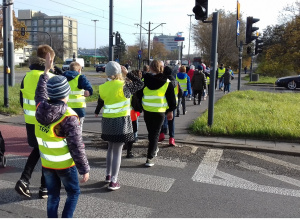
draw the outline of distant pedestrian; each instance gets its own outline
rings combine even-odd
[[[157,146],[161,128],[165,117],[166,112],[168,120],[171,120],[173,116],[173,110],[176,109],[176,101],[173,87],[166,76],[160,72],[160,62],[157,60],[153,60],[150,65],[150,73],[145,74],[144,79],[144,88],[136,93],[138,97],[142,102],[145,121],[148,133],[148,140],[149,142],[148,147],[147,158],[145,166],[150,167],[154,165],[154,158],[157,156],[158,148]]]
[[[66,77],[71,88],[71,91],[69,96],[68,105],[70,107],[76,112],[79,118],[81,131],[82,132],[83,127],[83,123],[85,118],[86,110],[85,112],[86,104],[85,98],[92,95],[93,94],[93,90],[92,86],[88,80],[85,75],[81,74],[82,67],[81,66],[78,62],[72,62],[70,65],[70,70],[64,72],[62,75]]]
[[[221,77],[221,79],[224,79],[224,95],[227,90],[228,94],[230,91],[231,81],[234,77],[230,74],[229,69],[228,67],[225,72]]]
[[[194,74],[195,68],[195,66],[193,65],[191,65],[189,71],[188,70],[187,74],[190,78],[190,81],[192,79]],[[193,91],[191,91],[191,95],[188,96],[190,97],[188,97],[191,102],[191,99],[193,95]]]
[[[245,74],[247,74],[247,66],[245,66],[244,69]]]
[[[223,62],[218,69],[217,67],[216,76],[216,83],[215,88],[217,88],[217,82],[219,79],[219,90],[222,90],[224,85],[223,81],[222,81],[221,77],[225,72],[225,68]]]
[[[24,113],[24,117],[26,125],[27,137],[28,145],[33,148],[28,158],[20,178],[17,182],[15,186],[15,190],[21,195],[31,198],[32,195],[29,188],[31,176],[36,165],[40,158],[38,143],[35,134],[35,126],[37,122],[35,117],[36,109],[35,97],[35,93],[40,76],[44,73],[45,65],[45,60],[47,53],[51,53],[51,57],[55,57],[55,52],[50,46],[46,45],[40,45],[37,49],[36,56],[32,56],[29,61],[30,65],[29,67],[30,71],[26,73],[26,74],[21,83],[20,96],[20,105],[22,106]],[[39,198],[47,198],[47,190],[43,171],[42,170],[41,185],[39,191]],[[54,74],[48,73],[50,78],[54,76]]]
[[[200,65],[196,71],[195,69],[194,75],[191,82],[191,86],[193,90],[194,96],[194,100],[193,102],[195,106],[196,104],[196,99],[198,93],[198,105],[201,105],[201,99],[203,90],[206,89],[206,78],[203,72],[203,67],[201,66]]]
[[[186,105],[185,100],[186,102],[186,97],[189,95],[191,95],[191,88],[190,77],[186,74],[186,70],[185,66],[181,66],[180,68],[180,72],[176,75],[176,79],[180,84],[181,89],[182,87],[183,92],[183,96],[179,100],[177,108],[177,112],[176,116],[179,117],[180,113],[180,107],[182,104],[182,113],[184,116],[187,112],[186,109]]]
[[[106,177],[105,181],[109,183],[108,190],[116,190],[120,188],[120,184],[117,182],[121,161],[123,144],[134,140],[132,125],[132,122],[130,116],[130,98],[132,94],[143,87],[143,83],[140,78],[131,73],[128,73],[126,68],[123,66],[121,67],[117,62],[111,61],[106,64],[106,74],[109,80],[99,86],[99,95],[98,104],[95,110],[95,117],[98,117],[100,110],[104,108],[102,115],[102,132],[101,137],[103,140],[108,142],[108,148],[106,162]],[[127,77],[130,80],[124,81],[123,75]]]
[[[69,97],[70,87],[65,76],[54,76],[49,79],[48,73],[52,64],[54,57],[47,53],[46,59],[45,70],[39,79],[36,91],[35,100],[37,104],[36,111],[36,115],[37,123],[35,128],[35,132],[39,147],[41,157],[42,167],[45,177],[46,184],[48,192],[47,209],[47,214],[48,218],[58,218],[58,209],[60,200],[61,182],[63,183],[67,196],[61,218],[72,218],[75,210],[80,193],[78,174],[82,175],[81,183],[88,181],[90,167],[85,152],[85,148],[80,129],[80,124],[76,112],[66,105]]]

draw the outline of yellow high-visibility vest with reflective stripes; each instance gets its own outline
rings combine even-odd
[[[225,68],[222,69],[218,68],[218,78],[222,78],[221,77],[225,72]]]
[[[45,72],[41,70],[33,70],[31,71],[26,73],[26,75],[23,82],[24,87],[21,91],[23,96],[23,110],[24,114],[25,122],[29,124],[36,124],[35,111],[36,113],[35,93],[40,76]],[[53,77],[54,75],[55,74],[49,73],[48,74],[49,78]]]
[[[126,98],[123,91],[124,81],[120,80],[111,80],[113,81],[108,81],[103,84],[99,86],[99,91],[100,97],[104,102],[104,108],[102,116],[106,118],[114,118],[128,116],[130,115],[130,98]]]
[[[168,108],[168,104],[166,99],[165,94],[167,90],[170,80],[167,80],[167,81],[163,86],[156,90],[151,90],[147,87],[144,88],[143,92],[142,105],[144,110],[151,112],[165,112]]]
[[[47,126],[43,125],[38,122],[35,127],[35,133],[39,147],[40,154],[42,166],[46,168],[53,169],[65,169],[71,167],[75,165],[68,148],[66,138],[64,137],[59,137],[54,133],[54,128],[66,118],[64,117],[73,116],[77,116],[76,112],[69,107],[68,108],[64,115],[57,121]]]
[[[86,107],[86,103],[84,94],[84,90],[78,88],[78,82],[80,74],[73,79],[69,81],[68,82],[70,86],[71,91],[70,91],[68,103],[67,103],[69,107],[74,108],[84,108]]]
[[[179,79],[176,74],[176,79],[179,83],[181,88],[182,88],[183,91],[188,91],[187,86],[187,77],[183,79]]]

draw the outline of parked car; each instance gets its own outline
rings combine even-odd
[[[298,76],[290,76],[278,78],[275,83],[276,86],[279,87],[286,87],[288,89],[293,90],[297,88],[300,88],[300,75],[296,75]]]
[[[103,71],[101,72],[105,72],[105,70],[106,64],[98,64],[96,67],[96,72]]]

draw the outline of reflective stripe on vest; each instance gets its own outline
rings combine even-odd
[[[167,81],[163,86],[156,90],[151,90],[147,87],[144,88],[143,93],[144,95],[142,99],[142,103],[144,110],[151,112],[165,112],[168,108],[168,104],[165,95],[167,89],[170,81],[168,79]]]
[[[64,117],[73,116],[78,116],[69,106],[64,115],[57,121],[47,126],[37,123],[35,127],[35,133],[39,147],[42,165],[43,167],[53,169],[65,169],[74,166],[75,164],[73,160],[69,151],[65,137],[59,137],[54,133],[54,128],[66,118]]]
[[[26,75],[24,78],[23,83],[23,87],[21,90],[23,98],[23,109],[25,122],[29,124],[35,124],[36,122],[35,113],[36,107],[34,99],[35,97],[35,92],[40,76],[40,75],[44,73],[44,71],[38,70],[33,70],[31,71],[26,73]]]
[[[120,80],[111,80],[113,81],[108,81],[103,84],[99,86],[99,91],[100,97],[104,102],[104,108],[102,116],[106,118],[114,118],[128,116],[130,115],[130,98],[126,98],[123,91],[124,83],[124,81]]]
[[[78,88],[78,83],[80,75],[80,74],[73,79],[69,81],[68,81],[71,90],[69,95],[68,106],[72,108],[84,108],[86,107],[86,103],[84,95],[84,90]]]
[[[174,87],[174,91],[176,102],[176,107],[178,104],[178,99],[179,87],[178,82],[175,88]]]
[[[179,83],[181,88],[182,88],[183,91],[188,91],[187,86],[187,77],[183,79],[179,79],[176,74],[176,79]]]
[[[222,69],[218,68],[218,78],[222,78],[221,77],[225,72],[225,68]]]

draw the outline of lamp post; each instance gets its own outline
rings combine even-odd
[[[95,25],[95,50],[94,53],[95,51],[95,56],[94,63],[96,66],[96,22],[100,20],[92,20],[90,21],[94,21]]]
[[[189,37],[188,52],[188,61],[190,65],[190,39],[191,25],[191,17],[195,15],[193,14],[188,14],[186,15],[190,16],[190,22],[189,33]]]

